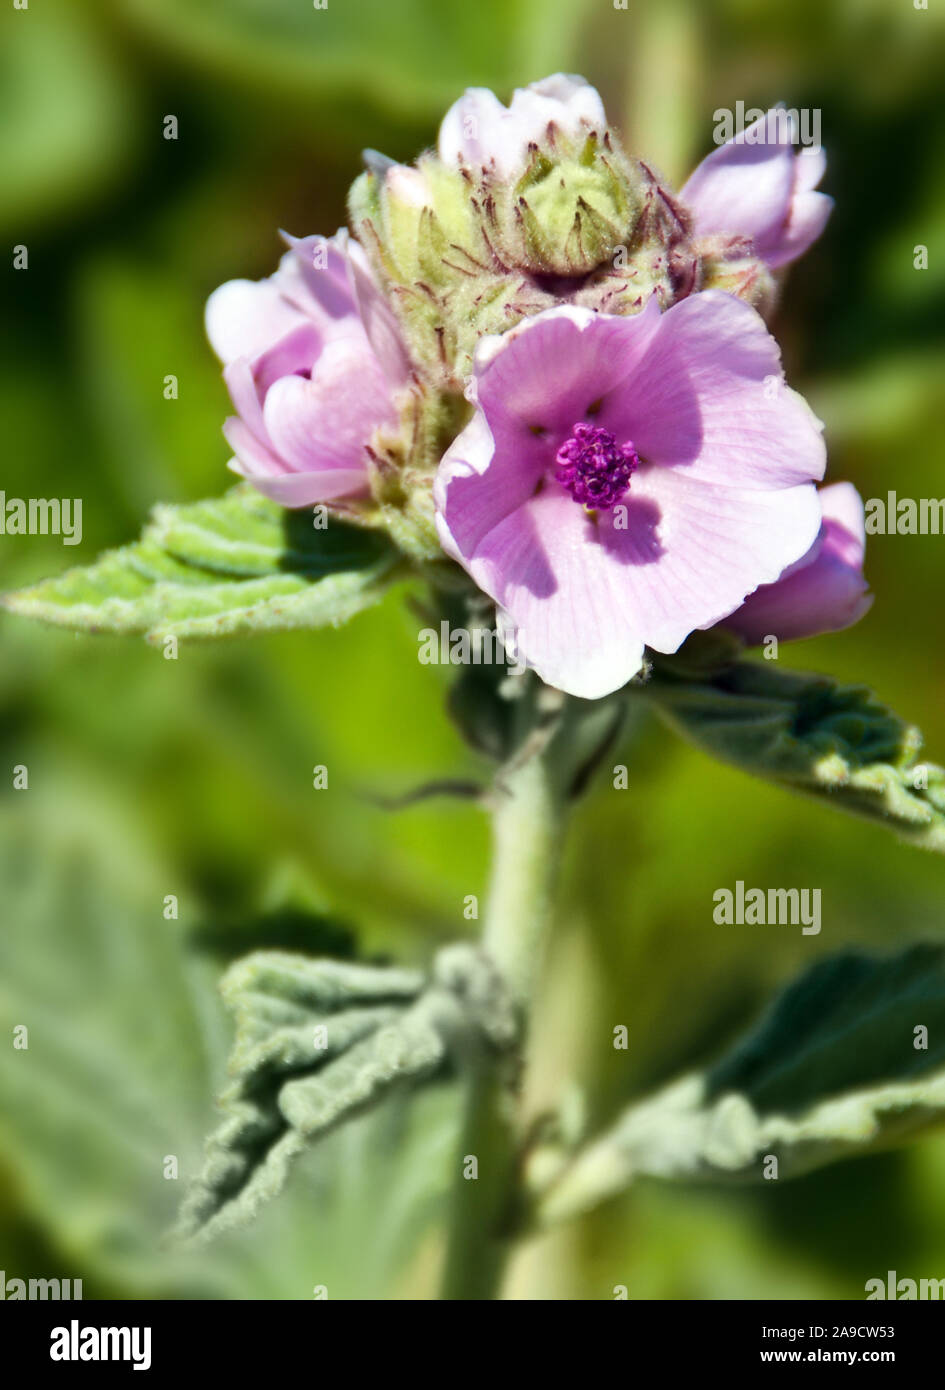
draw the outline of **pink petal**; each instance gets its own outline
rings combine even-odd
[[[596,523],[564,493],[547,489],[488,533],[469,569],[474,579],[504,609],[503,627],[515,635],[517,651],[546,682],[584,698],[598,698],[624,685],[640,668],[644,643],[660,651],[674,652],[693,629],[710,625],[738,603],[760,574],[780,573],[786,558],[806,549],[819,524],[819,510],[813,486],[772,493],[722,494],[675,477],[674,484],[680,494],[664,512],[645,492],[627,499],[627,530],[615,529],[613,513],[601,514]]]
[[[378,363],[367,346],[348,339],[337,339],[327,345],[314,368],[311,381],[299,376],[284,376],[270,388],[262,411],[270,444],[292,471],[307,472],[319,469],[361,470],[366,481],[363,448],[376,425],[394,419],[387,384]]]
[[[751,238],[754,252],[774,269],[798,258],[822,232],[832,208],[832,199],[813,192],[827,167],[823,149],[805,147],[796,153],[791,140],[792,125],[783,109],[775,108],[702,161],[683,188],[679,198],[694,214],[697,237],[725,234]]]
[[[537,671],[545,682],[583,698],[594,699],[621,687],[641,669],[644,643],[636,615],[614,595],[612,567],[604,547],[588,543],[589,519],[569,497],[549,490],[536,497],[490,532],[481,557],[468,566],[475,580],[502,605],[501,628],[514,639],[514,653]],[[553,545],[553,563],[545,548]]]
[[[520,440],[539,428],[547,435],[567,435],[575,423],[619,385],[648,352],[659,331],[661,316],[654,297],[639,314],[628,318],[601,314],[587,309],[564,306],[543,311],[501,336],[483,340],[474,359],[477,400],[497,432],[507,428]]]
[[[622,591],[637,617],[647,644],[660,652],[674,652],[694,629],[710,626],[730,612],[759,584],[769,582],[811,547],[820,527],[820,510],[813,484],[803,484],[778,491],[714,487],[691,479],[678,470],[655,470],[634,478],[627,505],[629,529],[617,530],[612,512],[603,523],[603,541],[622,571]]]
[[[751,237],[760,253],[762,246],[779,232],[787,217],[794,185],[794,154],[792,145],[784,138],[783,123],[774,109],[703,159],[679,193],[680,200],[695,214],[697,236],[704,236],[716,233],[731,233]],[[754,143],[762,131],[766,137],[763,143]]]
[[[397,321],[388,301],[375,281],[365,254],[360,245],[352,240],[347,240],[347,271],[359,315],[369,342],[393,388],[403,386],[410,374],[410,362]]]
[[[343,470],[325,469],[309,473],[296,473],[266,476],[251,471],[244,467],[240,458],[234,458],[229,465],[232,470],[251,481],[257,490],[281,506],[295,508],[355,495],[364,489],[365,477],[363,470]]]
[[[529,144],[544,141],[551,123],[568,137],[606,129],[606,116],[598,93],[583,78],[573,75],[557,74],[523,89],[517,89],[508,108],[504,107],[489,89],[470,88],[449,110],[441,125],[438,140],[438,154],[445,163],[492,168],[502,177],[510,177],[520,170],[527,158]]]
[[[607,392],[595,421],[622,440],[630,439],[647,464],[679,467],[692,479],[723,487],[776,489],[823,477],[827,457],[819,423],[802,398],[784,384],[778,345],[755,310],[722,291],[710,290],[693,295],[673,306],[658,319],[647,350],[616,389]]]
[[[256,436],[247,426],[242,418],[230,417],[224,422],[223,433],[236,457],[229,465],[244,476],[250,478],[275,476],[286,472],[286,465],[269,447],[265,440]]]
[[[546,472],[558,446],[606,389],[613,386],[646,350],[661,320],[658,305],[654,299],[636,318],[605,317],[585,309],[564,307],[548,310],[499,337],[485,338],[477,350],[474,364],[477,413],[445,453],[437,473],[433,494],[441,514],[440,533],[444,547],[456,557],[474,552],[482,536],[530,498],[540,477]]]
[[[435,483],[434,494],[442,543],[503,610],[526,658],[546,680],[576,694],[594,698],[622,685],[639,667],[641,645],[674,652],[692,630],[710,626],[734,611],[759,584],[771,584],[816,544],[822,514],[812,480],[823,473],[824,451],[819,425],[804,403],[783,385],[777,347],[754,310],[720,291],[687,298],[661,315],[654,301],[637,317],[616,317],[563,307],[537,315],[502,337],[483,341],[476,355],[472,395],[478,412],[444,456]],[[553,478],[554,452],[576,423],[589,418],[624,442],[630,438],[644,457],[619,508],[591,518]]]
[[[862,566],[865,554],[865,512],[862,500],[856,488],[851,483],[841,482],[822,488],[819,493],[824,522],[830,528],[835,528],[836,534],[835,547],[845,562],[852,566]]]
[[[261,403],[252,371],[251,361],[247,358],[238,358],[224,367],[223,376],[235,408],[246,425],[259,440],[264,442],[266,438],[265,424],[263,420]]]
[[[787,224],[783,229],[776,248],[769,250],[765,258],[772,268],[777,268],[800,257],[822,234],[833,208],[833,199],[824,194],[816,192],[806,192],[794,195]]]
[[[271,279],[258,282],[238,278],[221,285],[210,295],[205,308],[205,326],[208,338],[218,357],[227,364],[242,356],[254,358],[305,321],[304,315],[284,299]]]
[[[860,619],[873,603],[862,573],[865,542],[864,511],[861,499],[852,484],[842,483],[825,488],[818,494],[824,518],[818,541],[805,558],[774,583],[759,588],[724,623],[754,645],[774,636],[781,640],[794,640],[846,628]]]
[[[602,133],[607,127],[607,118],[599,93],[583,78],[577,75],[559,73],[515,91],[509,107],[509,126],[513,125],[531,140],[538,141],[545,135],[548,126],[552,123],[567,136],[574,137],[592,131]]]
[[[304,238],[296,238],[285,232],[280,233],[291,249],[282,258],[274,278],[281,293],[321,327],[328,337],[333,336],[332,329],[349,327],[357,322],[356,307],[347,274],[346,232],[342,231],[333,238],[311,235]],[[316,254],[324,264],[323,268],[315,264]]]
[[[438,139],[439,158],[446,164],[487,165],[500,146],[501,120],[506,111],[493,92],[483,88],[469,88],[448,110],[441,124]]]
[[[310,373],[319,356],[324,340],[320,329],[312,321],[305,321],[263,353],[252,364],[252,374],[259,400],[264,401],[269,389],[282,378],[298,373]]]
[[[813,191],[820,182],[826,171],[826,154],[822,147],[808,147],[804,146],[797,153],[794,166],[794,194],[801,194]]]
[[[437,527],[441,542],[449,555],[463,563],[464,557],[474,555],[484,537],[529,500],[547,466],[547,452],[542,442],[531,436],[521,439],[521,447],[496,453],[494,437],[484,414],[478,411],[443,456],[434,481],[434,498],[437,508]]]

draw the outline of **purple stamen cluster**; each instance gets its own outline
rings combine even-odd
[[[615,436],[604,428],[582,422],[575,425],[570,436],[557,451],[555,477],[567,490],[575,501],[593,510],[610,510],[629,489],[631,476],[640,461],[631,441],[619,446]]]

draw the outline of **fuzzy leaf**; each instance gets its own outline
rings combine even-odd
[[[945,770],[916,760],[922,742],[920,732],[900,719],[863,686],[841,684],[826,676],[773,669],[768,663],[736,662],[698,680],[682,679],[671,663],[660,661],[648,683],[638,688],[651,699],[669,724],[703,750],[745,770],[826,800],[837,807],[884,823],[921,846],[945,852]]]
[[[235,965],[223,979],[223,997],[236,1016],[237,1033],[229,1068],[233,1078],[220,1100],[226,1118],[208,1142],[203,1173],[183,1203],[176,1235],[203,1241],[254,1216],[262,1204],[282,1191],[293,1160],[310,1144],[382,1100],[405,1083],[417,1083],[442,1070],[456,1044],[473,1037],[503,1048],[513,1044],[517,1025],[491,967],[472,947],[456,946],[439,953],[430,982],[416,971],[309,959],[288,953],[258,952]]]
[[[379,599],[396,566],[397,553],[381,534],[332,521],[325,529],[315,529],[309,511],[286,511],[264,499],[248,485],[240,485],[222,497],[192,504],[156,507],[140,541],[111,552],[89,567],[80,567],[3,598],[4,606],[13,612],[63,626],[94,632],[144,634],[157,643],[170,634],[183,638],[219,637],[245,632],[337,625]]]
[[[624,1188],[640,1175],[682,1179],[760,1179],[767,1156],[778,1158],[778,1177],[794,1176],[825,1163],[905,1140],[945,1119],[945,946],[918,944],[891,958],[872,958],[853,951],[818,962],[778,996],[766,1017],[727,1055],[705,1073],[688,1076],[630,1108],[606,1135],[586,1147],[554,1177],[538,1206],[544,1220],[554,1220],[587,1209]]]

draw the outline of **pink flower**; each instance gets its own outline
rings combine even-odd
[[[776,107],[705,158],[692,174],[678,196],[694,215],[696,237],[724,235],[751,239],[755,254],[774,269],[799,257],[821,235],[833,205],[831,197],[814,191],[825,171],[826,159],[822,149],[806,147],[795,153],[792,142],[793,127],[788,113]]]
[[[723,624],[739,633],[750,644],[759,644],[772,635],[786,641],[841,630],[857,622],[871,606],[872,598],[862,572],[865,546],[864,505],[852,483],[838,483],[822,489],[819,494],[823,519],[819,534],[811,549],[773,584],[759,587]]]
[[[550,309],[479,345],[470,390],[475,416],[443,456],[434,486],[442,545],[497,603],[507,644],[548,683],[579,696],[595,699],[620,687],[640,670],[645,646],[673,653],[693,629],[708,627],[732,612],[756,586],[772,582],[811,548],[822,522],[815,486],[826,465],[820,425],[801,398],[783,385],[778,348],[755,310],[718,290],[687,297],[662,315],[654,299],[636,317],[613,316],[568,306]]]
[[[602,135],[608,125],[599,93],[580,76],[556,74],[522,89],[517,88],[507,109],[489,89],[471,88],[449,109],[441,124],[438,140],[438,153],[443,163],[494,170],[499,177],[508,178],[520,172],[528,157],[529,144],[543,144],[551,125],[568,138],[594,131]]]
[[[223,431],[235,454],[229,465],[277,503],[293,508],[363,494],[369,485],[364,448],[376,426],[395,421],[392,392],[407,379],[406,357],[390,310],[374,282],[360,247],[341,232],[331,239],[314,236],[301,239],[286,237],[290,247],[273,275],[264,281],[232,280],[214,291],[206,306],[206,330],[212,346],[225,365],[224,377],[238,415],[227,420]]]

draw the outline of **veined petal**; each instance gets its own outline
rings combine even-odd
[[[793,146],[794,128],[789,113],[782,108],[774,108],[704,159],[685,184],[679,197],[694,215],[697,237],[725,234],[750,238],[756,255],[774,269],[798,257],[821,234],[832,207],[832,200],[813,191],[825,171],[826,159],[822,149],[805,148],[796,153]]]
[[[286,232],[280,233],[291,249],[282,258],[274,279],[283,295],[322,328],[327,337],[333,336],[333,330],[349,328],[357,323],[357,311],[347,273],[346,232],[342,231],[332,238],[315,235],[297,238]]]
[[[598,407],[645,357],[659,332],[661,317],[656,299],[651,299],[639,314],[628,317],[602,314],[581,307],[560,306],[526,319],[502,337],[485,339],[478,349],[474,364],[476,399],[497,432],[508,429],[518,440],[528,436],[565,437],[576,420]]]
[[[812,484],[781,493],[720,491],[672,475],[673,496],[656,500],[649,490],[633,491],[619,530],[612,512],[591,517],[562,492],[543,491],[487,533],[467,567],[478,584],[495,599],[508,616],[505,625],[515,630],[518,652],[548,682],[584,698],[596,698],[620,687],[638,671],[644,643],[658,651],[674,652],[693,630],[710,626],[739,605],[761,576],[775,575],[810,547],[820,524],[820,510]]]
[[[783,488],[823,476],[827,459],[821,425],[802,398],[785,385],[778,346],[756,310],[720,290],[710,290],[686,298],[659,317],[647,349],[617,388],[605,393],[595,422],[632,443],[649,466],[676,466],[691,478],[725,488]]]
[[[612,565],[605,549],[588,541],[589,518],[565,494],[547,492],[533,499],[489,533],[470,568],[471,576],[500,604],[502,629],[515,654],[550,684],[583,698],[597,698],[625,685],[642,667],[644,645],[642,629],[629,605],[614,602]]]
[[[262,409],[267,433],[273,448],[292,471],[309,472],[319,469],[361,470],[365,484],[364,446],[375,426],[393,417],[386,382],[374,356],[365,346],[343,338],[327,344],[310,379],[292,375],[282,377],[271,386]]]

